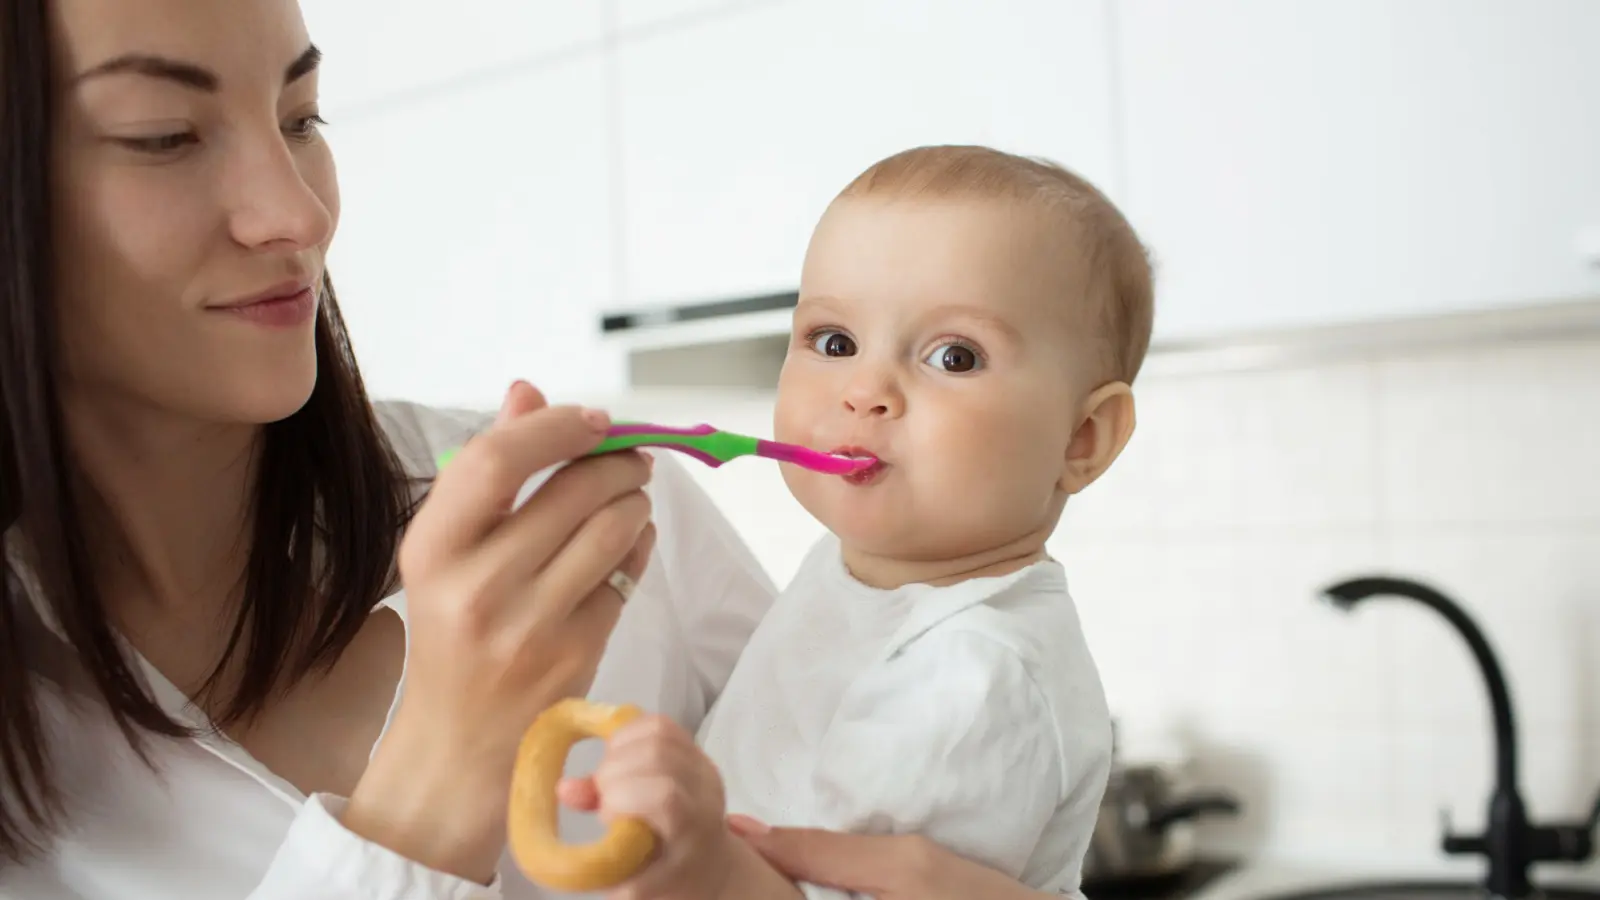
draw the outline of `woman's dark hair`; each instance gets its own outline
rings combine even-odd
[[[21,533],[30,551],[28,568],[67,645],[70,665],[104,704],[136,750],[145,734],[186,735],[191,731],[165,714],[122,653],[94,577],[80,480],[75,476],[65,437],[57,377],[61,360],[53,280],[50,145],[56,118],[48,0],[0,0],[0,405],[0,534]],[[337,659],[394,581],[393,565],[400,534],[413,509],[412,486],[380,429],[360,377],[332,291],[329,282],[315,329],[319,374],[308,402],[289,418],[266,426],[255,493],[253,544],[243,582],[243,597],[223,659],[237,660],[241,677],[219,704],[218,725],[249,718],[286,684]],[[65,806],[46,743],[35,671],[29,662],[32,606],[11,559],[5,560],[0,587],[0,861],[18,861],[38,849],[59,824]],[[207,688],[218,685],[219,661]]]

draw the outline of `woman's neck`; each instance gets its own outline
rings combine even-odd
[[[115,608],[129,602],[148,603],[165,610],[197,604],[220,607],[237,589],[247,560],[253,474],[261,430],[260,426],[205,424],[144,408],[106,403],[71,402],[67,403],[67,435],[86,484],[90,534],[108,597]]]

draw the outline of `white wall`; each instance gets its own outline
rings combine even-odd
[[[1054,544],[1071,569],[1115,706],[1130,719],[1184,725],[1216,753],[1215,775],[1256,785],[1250,823],[1231,836],[1245,841],[1254,827],[1278,850],[1295,854],[1426,859],[1437,854],[1439,808],[1451,808],[1461,827],[1481,827],[1490,781],[1490,732],[1486,694],[1463,645],[1441,619],[1415,605],[1373,603],[1348,616],[1312,601],[1315,591],[1335,580],[1380,569],[1424,578],[1470,606],[1503,658],[1521,718],[1524,784],[1534,816],[1575,818],[1589,810],[1600,783],[1600,575],[1600,342],[1591,340],[1382,358],[1349,364],[1141,385],[1142,430],[1122,464],[1080,504]]]

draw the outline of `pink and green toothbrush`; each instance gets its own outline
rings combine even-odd
[[[613,425],[599,445],[587,455],[595,455],[638,447],[662,447],[681,452],[715,468],[740,457],[753,456],[791,463],[824,474],[844,475],[869,468],[877,462],[875,458],[850,456],[819,452],[800,446],[762,439],[717,429],[708,424],[679,428],[643,423],[620,422]],[[438,465],[441,469],[458,451],[450,450],[438,457]]]

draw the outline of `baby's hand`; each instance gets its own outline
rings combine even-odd
[[[720,774],[685,729],[663,716],[645,716],[620,729],[608,739],[604,758],[591,778],[562,782],[559,794],[563,803],[574,808],[597,810],[603,822],[626,816],[642,819],[656,834],[661,845],[656,856],[639,875],[610,894],[611,900],[699,900],[717,897],[725,884],[737,839],[725,827],[725,797]]]

